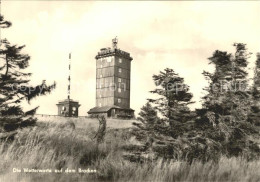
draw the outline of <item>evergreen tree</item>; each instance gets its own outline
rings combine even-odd
[[[154,154],[158,157],[177,159],[185,159],[191,161],[198,159],[204,161],[211,159],[218,160],[221,155],[233,156],[244,155],[251,159],[259,156],[260,151],[258,146],[252,138],[255,135],[259,134],[256,128],[248,121],[250,108],[252,101],[252,96],[248,89],[247,68],[247,60],[251,54],[247,52],[246,44],[235,43],[236,52],[233,54],[222,51],[215,51],[212,57],[209,58],[210,64],[214,64],[216,70],[212,73],[204,71],[203,74],[209,82],[209,87],[204,89],[208,92],[203,98],[203,109],[196,109],[196,114],[188,110],[188,104],[192,103],[191,101],[192,95],[189,91],[188,86],[184,83],[183,78],[179,77],[172,69],[166,69],[158,74],[153,76],[157,88],[151,92],[156,94],[160,97],[156,99],[148,99],[150,103],[146,104],[142,109],[140,113],[140,119],[141,123],[136,124],[138,132],[143,134],[138,139],[146,138],[151,138],[149,145],[140,145],[145,147],[139,148],[139,151]],[[254,97],[258,98],[257,88],[258,78],[256,75],[254,87],[255,87]],[[259,120],[259,115],[252,115],[251,119]],[[156,111],[160,114],[161,118],[158,118]],[[155,107],[151,107],[151,102]]]
[[[133,162],[142,162],[150,157],[146,156],[148,155],[152,153],[151,149],[153,144],[157,127],[160,122],[160,118],[158,117],[157,112],[154,107],[149,103],[151,102],[147,102],[141,109],[140,114],[139,112],[139,117],[137,117],[137,122],[133,122],[134,127],[131,132],[134,137],[135,135],[136,142],[133,144],[129,144],[124,147],[124,149],[128,152],[124,154],[124,158],[129,160]]]
[[[148,130],[153,129],[156,125],[160,123],[160,120],[158,116],[157,112],[153,106],[148,102],[141,108],[140,114],[139,112],[139,117],[136,119],[142,123],[136,123],[137,127],[138,125],[140,129],[141,128]]]
[[[223,147],[222,151],[227,153],[229,155],[238,155],[248,151],[251,147],[256,145],[251,141],[248,140],[248,136],[256,132],[253,126],[248,121],[248,116],[250,112],[251,96],[248,88],[247,69],[248,59],[250,55],[247,51],[245,44],[239,43],[235,43],[236,52],[233,54],[221,51],[215,51],[212,57],[209,59],[211,64],[215,65],[215,73],[202,72],[210,84],[209,87],[205,89],[208,93],[204,98],[203,109],[197,109],[198,118],[197,121],[197,126],[201,128],[204,132],[205,136],[221,143]]]
[[[189,104],[194,103],[190,100],[192,99],[192,95],[189,91],[189,86],[184,83],[184,79],[182,78],[176,73],[172,69],[166,68],[157,75],[153,75],[153,79],[155,84],[157,88],[150,92],[156,94],[160,98],[156,99],[149,99],[149,101],[155,104],[155,107],[158,111],[163,117],[162,119],[165,123],[169,125],[168,133],[167,131],[166,134],[170,134],[171,136],[176,138],[183,133],[183,127],[184,123],[191,119],[192,117],[191,113],[188,107]]]
[[[157,112],[150,102],[147,102],[141,109],[141,110],[137,119],[140,122],[134,122],[133,125],[134,125],[139,129],[135,130],[134,129],[134,134],[137,138],[138,140],[147,142],[146,145],[150,145],[153,137],[154,137],[156,132],[157,133],[161,123],[162,123],[160,118],[158,116]]]
[[[140,122],[133,124],[137,127],[132,131],[140,143],[137,145],[132,145],[125,148],[132,151],[132,155],[128,155],[127,159],[142,161],[143,158],[154,159],[159,157],[175,159],[187,157],[189,150],[183,149],[188,146],[189,141],[185,139],[183,141],[180,137],[184,135],[189,131],[192,130],[193,122],[189,122],[192,117],[194,117],[193,113],[189,109],[187,105],[191,103],[192,95],[189,91],[189,87],[184,83],[184,79],[180,77],[171,69],[167,68],[157,75],[153,75],[153,79],[157,88],[150,92],[157,94],[157,99],[149,99],[145,106],[142,107],[138,119]],[[159,113],[161,117],[157,117]]]
[[[232,122],[244,120],[245,122],[246,118],[247,112],[244,112],[248,103],[250,95],[248,91],[247,92],[248,86],[247,73],[246,69],[248,64],[247,60],[250,54],[247,51],[245,44],[237,43],[239,44],[234,44],[236,51],[234,56],[230,53],[225,52],[221,51],[215,51],[212,57],[209,58],[210,64],[214,64],[215,68],[215,72],[213,74],[205,71],[202,73],[209,82],[209,87],[205,89],[208,93],[204,98],[203,106],[209,111],[214,112],[217,119],[217,121],[227,121]]]
[[[258,126],[260,126],[260,92],[260,53],[258,53],[257,56],[257,58],[255,66],[255,70],[254,81],[252,89],[252,95],[253,101],[251,109],[251,112],[249,117],[249,121],[254,124]]]
[[[39,95],[44,95],[50,92],[55,86],[55,84],[47,86],[44,80],[40,85],[34,86],[30,86],[29,84],[31,73],[27,73],[23,72],[29,65],[30,56],[21,52],[25,46],[12,45],[7,39],[1,39],[0,56],[1,61],[0,70],[0,129],[3,131],[10,131],[15,130],[20,127],[24,127],[34,125],[36,120],[33,116],[35,114],[37,107],[32,109],[28,111],[24,111],[20,105],[23,100],[29,101]],[[0,28],[7,28],[11,26],[10,22],[4,20],[4,16],[0,15]]]

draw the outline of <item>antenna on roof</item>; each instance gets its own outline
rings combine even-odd
[[[70,100],[70,80],[71,80],[70,76],[71,72],[70,73],[71,67],[71,52],[69,55],[69,70],[68,83],[68,100]]]
[[[112,44],[113,42],[112,46],[114,49],[118,49],[117,48],[118,41],[117,36],[113,39],[112,40]]]

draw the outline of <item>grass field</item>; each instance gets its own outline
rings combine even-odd
[[[260,161],[253,161],[249,162],[241,158],[227,158],[223,156],[217,164],[211,161],[203,164],[197,160],[190,165],[184,161],[164,161],[160,159],[153,162],[146,162],[142,164],[132,163],[122,158],[124,152],[121,147],[130,144],[136,144],[137,142],[130,134],[132,121],[126,120],[108,120],[108,128],[106,133],[105,140],[102,144],[97,146],[94,138],[98,125],[98,121],[94,119],[79,118],[69,121],[75,123],[76,127],[74,129],[67,125],[65,120],[53,121],[46,118],[40,121],[34,128],[26,128],[19,131],[13,143],[4,142],[0,143],[0,156],[1,160],[0,167],[0,181],[6,182],[21,181],[27,182],[44,181],[121,181],[220,181],[249,181],[255,182],[260,181]],[[50,169],[53,173],[35,172],[23,172],[24,168],[39,170]],[[21,172],[13,172],[14,168],[21,169]],[[85,170],[84,172],[79,173],[79,168]],[[62,170],[60,173],[55,173],[55,170]],[[64,172],[69,168],[71,171]]]
[[[92,128],[97,128],[99,124],[98,120],[93,118],[82,117],[74,118],[70,118],[55,116],[38,115],[36,116],[39,122],[44,122],[51,123],[55,122],[56,123],[64,123],[69,120],[70,121],[74,122],[77,128],[85,128],[83,129]],[[136,120],[125,120],[111,119],[107,119],[107,128],[128,128],[132,127],[132,122],[136,122]]]

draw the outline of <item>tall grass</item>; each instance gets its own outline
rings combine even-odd
[[[69,120],[74,122],[78,128],[97,128],[98,126],[98,124],[97,119],[93,118],[83,117],[67,118],[67,117],[56,116],[40,115],[36,115],[36,117],[38,120],[38,121],[46,123],[63,123]],[[136,120],[127,120],[129,119],[123,120],[121,120],[109,118],[107,120],[107,127],[110,128],[128,128],[132,126],[132,122],[136,122]]]
[[[255,161],[249,162],[241,158],[230,158],[222,157],[218,163],[211,161],[204,163],[195,160],[192,164],[182,161],[164,161],[160,159],[153,162],[146,162],[141,164],[133,163],[123,159],[122,155],[124,154],[122,147],[131,143],[137,142],[130,136],[130,129],[109,129],[105,138],[105,142],[101,144],[97,145],[94,139],[95,133],[94,128],[81,128],[76,126],[76,130],[68,125],[61,123],[52,123],[48,122],[32,128],[26,128],[19,131],[14,141],[10,142],[0,142],[0,181],[81,181],[174,181],[260,181],[259,171],[260,167],[260,161]],[[69,174],[63,173],[59,174],[51,173],[13,173],[13,168],[56,169],[88,169],[96,169],[98,173],[89,174],[75,173]]]

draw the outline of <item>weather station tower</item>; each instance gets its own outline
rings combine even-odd
[[[114,38],[112,41],[112,48],[109,47],[100,49],[95,58],[96,60],[96,106],[88,111],[88,115],[94,116],[103,115],[107,117],[118,118],[134,118],[134,110],[130,108],[130,92],[131,70],[131,62],[133,59],[128,52],[123,51],[118,48],[118,39]]]

